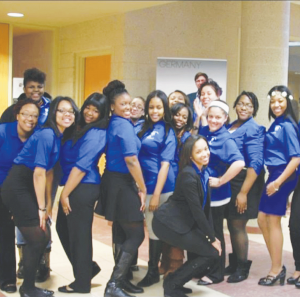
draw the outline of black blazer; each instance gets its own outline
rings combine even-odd
[[[202,232],[210,242],[214,242],[215,240],[213,225],[210,207],[210,187],[208,190],[207,200],[204,209],[202,209],[204,194],[201,181],[194,168],[189,165],[182,170],[177,177],[175,189],[173,195],[169,197],[168,201],[159,207],[154,216],[162,223],[179,234],[183,234],[187,233],[195,226],[201,230]]]

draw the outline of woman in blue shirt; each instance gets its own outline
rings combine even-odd
[[[246,166],[230,183],[232,195],[226,211],[226,215],[231,241],[233,253],[229,255],[230,264],[225,270],[225,275],[230,275],[226,282],[233,283],[243,281],[248,277],[249,271],[252,261],[248,261],[248,236],[246,230],[246,226],[249,219],[257,218],[259,201],[263,190],[264,182],[263,157],[265,127],[258,125],[253,119],[257,113],[259,105],[258,100],[254,93],[243,91],[237,98],[234,104],[238,119],[232,123],[227,127],[245,160]]]
[[[139,286],[146,287],[158,282],[159,278],[158,263],[160,258],[162,247],[162,243],[153,232],[152,227],[153,212],[158,208],[158,206],[165,202],[172,193],[175,185],[175,175],[171,163],[174,159],[176,148],[176,137],[171,125],[171,117],[166,94],[159,89],[150,93],[147,98],[145,106],[145,121],[141,130],[138,134],[141,140],[142,146],[139,154],[139,158],[141,165],[147,188],[147,192],[145,216],[149,237],[149,254],[148,271],[143,280],[138,283]]]
[[[17,121],[10,123],[5,123],[0,125],[0,153],[1,157],[0,162],[0,185],[1,187],[13,163],[14,159],[22,149],[27,140],[32,134],[38,122],[39,112],[39,107],[37,103],[31,99],[25,99],[18,102],[14,107],[14,111]],[[15,245],[15,227],[9,211],[3,203],[0,195],[0,243],[1,247],[0,252],[0,282],[1,290],[10,293],[16,292],[16,268]]]
[[[226,205],[230,202],[231,194],[230,185],[229,181],[233,179],[242,169],[245,165],[244,159],[239,150],[235,142],[231,137],[230,133],[226,129],[225,124],[228,118],[229,108],[225,101],[215,100],[209,104],[207,118],[208,126],[203,127],[200,132],[200,134],[206,137],[209,143],[211,152],[208,170],[210,177],[210,186],[212,187],[211,200],[212,218],[213,216],[214,228],[216,237],[221,241],[222,251],[222,255],[220,261],[213,266],[206,278],[201,279],[198,283],[200,285],[208,285],[212,283],[217,283],[223,281],[224,277],[225,261],[225,244],[223,230],[223,223]]]
[[[85,101],[81,109],[79,123],[74,134],[68,139],[64,143],[61,150],[60,161],[63,172],[61,183],[64,187],[60,199],[61,203],[59,207],[56,228],[63,247],[73,267],[73,271],[75,279],[70,285],[61,287],[57,290],[67,293],[71,292],[86,293],[90,292],[91,286],[91,279],[101,270],[96,262],[92,262],[92,225],[95,201],[99,198],[101,178],[99,172],[98,163],[101,156],[104,152],[106,144],[106,129],[108,124],[109,106],[107,98],[103,95],[99,93],[92,93]]]
[[[176,178],[178,174],[178,166],[180,153],[185,142],[191,135],[190,132],[193,126],[193,113],[190,107],[182,103],[177,103],[171,107],[171,113],[173,125],[175,127],[175,131],[177,140],[177,146],[175,154],[174,160],[171,164]],[[159,269],[159,273],[164,275],[165,278],[168,274],[168,273],[172,272],[183,264],[184,254],[183,250],[176,247],[172,247],[165,243],[164,242],[162,251],[161,264]]]
[[[273,118],[275,120],[270,127],[266,134],[265,139],[264,161],[269,171],[269,176],[260,201],[259,209],[258,222],[263,234],[271,258],[272,266],[267,276],[259,280],[259,285],[270,286],[274,284],[278,279],[283,286],[286,275],[286,268],[282,264],[283,236],[281,226],[281,217],[285,215],[287,202],[289,196],[296,186],[297,178],[297,168],[300,162],[300,158],[299,133],[291,102],[292,96],[290,90],[284,86],[275,86],[268,92],[269,106],[269,119]]]
[[[116,80],[111,82],[103,89],[103,93],[109,100],[112,114],[107,131],[106,168],[102,179],[100,200],[97,205],[96,209],[96,213],[104,215],[107,220],[118,223],[126,235],[126,238],[115,257],[115,266],[110,279],[107,284],[104,295],[106,297],[126,297],[131,296],[122,290],[133,286],[126,277],[128,271],[138,249],[144,239],[143,215],[146,193],[146,189],[139,161],[137,156],[140,148],[140,142],[134,131],[133,125],[130,120],[130,107],[131,99],[123,83]]]
[[[75,103],[71,98],[65,97],[57,97],[51,104],[48,119],[44,128],[34,133],[27,141],[22,150],[14,160],[14,164],[2,186],[2,197],[4,203],[12,213],[15,224],[21,232],[27,243],[23,258],[24,262],[24,281],[20,289],[21,297],[34,297],[49,296],[53,295],[53,291],[43,290],[35,287],[35,276],[39,260],[49,240],[50,233],[48,224],[46,224],[47,214],[51,209],[51,196],[52,170],[59,157],[61,140],[62,136],[67,136],[74,128],[73,124],[78,115]]]

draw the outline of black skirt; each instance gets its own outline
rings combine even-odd
[[[39,226],[40,224],[38,209],[38,205],[33,182],[33,171],[29,168],[24,165],[13,165],[8,175],[3,184],[1,191],[3,202],[11,212],[16,226],[19,227],[24,227]]]
[[[130,173],[127,174],[105,170],[104,174],[101,181],[100,188],[100,198],[97,205],[95,209],[95,213],[99,215],[105,216],[105,219],[111,221],[143,221],[144,219],[143,212],[140,211],[141,204],[137,188],[135,182]]]
[[[250,190],[247,196],[247,210],[241,214],[237,212],[237,208],[235,205],[237,196],[240,191],[243,184],[245,180],[247,174],[247,170],[242,170],[235,178],[230,181],[232,196],[231,194],[231,199],[226,209],[225,214],[226,219],[237,219],[246,220],[253,219],[257,218],[258,212],[258,208],[260,200],[263,190],[265,182],[264,178],[265,172],[263,169],[260,174],[257,178]]]

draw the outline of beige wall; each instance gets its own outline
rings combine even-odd
[[[290,39],[299,41],[300,39],[300,5],[299,5],[292,3],[291,2],[290,9]]]
[[[75,95],[75,65],[76,55],[78,54],[82,55],[89,54],[94,51],[99,52],[104,51],[108,52],[112,55],[111,72],[111,79],[123,79],[123,70],[122,66],[124,42],[124,15],[119,15],[77,24],[72,26],[64,27],[59,30],[59,52],[58,75],[58,94],[71,96],[77,99]]]
[[[19,36],[13,38],[13,77],[22,77],[25,70],[29,68],[35,67],[46,73],[46,86],[45,91],[52,95],[52,90],[53,68],[52,64],[53,62],[53,44],[54,40],[52,31],[45,31],[41,32]]]
[[[236,96],[238,91],[239,47],[239,35],[241,8],[241,2],[237,1],[231,1],[227,2],[219,1],[203,1],[187,2],[183,1],[127,13],[125,19],[125,38],[124,61],[124,80],[133,96],[139,95],[146,96],[149,92],[155,88],[156,68],[156,61],[157,57],[186,57],[216,59],[226,59],[228,68],[227,89],[227,99],[230,103]]]

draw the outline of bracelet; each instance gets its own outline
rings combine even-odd
[[[273,187],[276,192],[280,189],[275,187],[275,183],[273,181],[272,185],[273,183]]]
[[[199,128],[200,127],[194,126],[193,125],[193,130],[198,130]]]
[[[46,212],[46,208],[39,208],[40,211]]]

